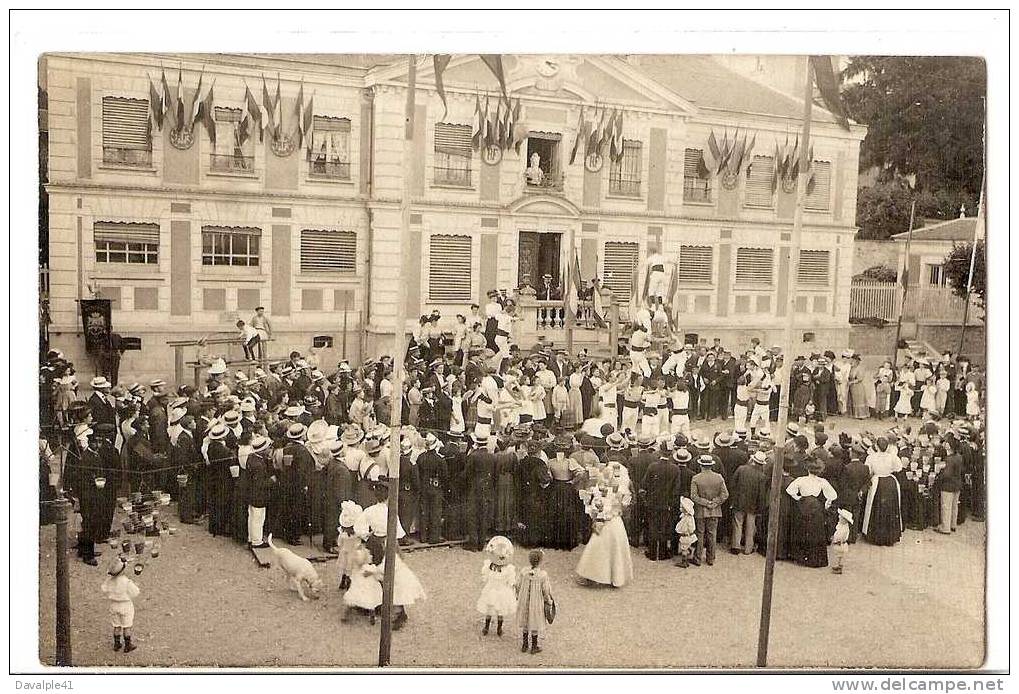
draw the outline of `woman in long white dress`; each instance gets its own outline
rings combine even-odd
[[[633,568],[628,537],[622,519],[622,511],[630,502],[630,483],[623,466],[608,466],[592,477],[592,486],[580,492],[592,521],[592,532],[576,569],[579,578],[585,581],[622,588],[633,580]]]

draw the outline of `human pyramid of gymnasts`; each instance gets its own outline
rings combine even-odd
[[[777,388],[786,385],[778,349],[765,349],[756,338],[737,356],[721,345],[672,345],[658,352],[649,310],[639,315],[629,339],[629,359],[596,359],[546,347],[521,352],[509,339],[513,308],[495,295],[483,315],[458,316],[459,335],[451,352],[434,330],[415,333],[407,353],[400,438],[399,544],[460,541],[467,550],[480,551],[497,535],[528,548],[585,549],[576,569],[580,581],[620,587],[633,579],[630,547],[645,547],[649,560],[673,560],[679,568],[714,564],[719,537],[733,555],[764,553],[774,448],[771,432]],[[222,358],[211,359],[204,388],[168,387],[163,381],[123,386],[95,377],[87,404],[56,395],[54,418],[68,418],[70,410],[85,410],[84,420],[74,424],[63,487],[83,503],[79,555],[94,562],[94,545],[110,534],[114,494],[142,482],[172,492],[183,523],[207,522],[209,532],[263,548],[268,534],[292,545],[313,541],[345,562],[355,561],[343,542],[354,536],[375,549],[363,561],[380,562],[389,479],[393,359],[386,355],[355,368],[344,360],[327,376],[313,358],[294,352],[287,361],[231,374]],[[928,411],[922,419],[899,421],[885,432],[837,433],[825,425],[835,370],[831,359],[814,354],[798,371],[817,385],[811,407],[789,422],[784,446],[777,557],[815,567],[829,565],[828,546],[834,550],[834,572],[841,573],[848,546],[861,536],[878,546],[897,543],[907,522],[951,534],[962,517],[983,515],[983,414],[951,419]],[[59,390],[69,364],[52,351],[43,369],[44,386]],[[710,437],[695,429],[696,422],[733,416],[733,427]],[[413,579],[402,604],[412,604],[421,586]],[[96,488],[100,475],[112,481]]]

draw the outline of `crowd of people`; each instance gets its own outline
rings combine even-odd
[[[394,362],[389,355],[354,366],[342,360],[331,374],[297,352],[264,368],[230,372],[224,359],[212,359],[203,387],[111,383],[101,376],[91,379],[88,399],[80,400],[72,366],[54,349],[43,362],[44,436],[40,441],[40,494],[52,496],[57,486],[76,499],[82,519],[78,550],[82,560],[95,565],[95,544],[110,534],[116,494],[145,487],[171,491],[183,523],[205,523],[209,533],[259,548],[270,534],[292,545],[315,542],[326,552],[342,554],[341,512],[346,502],[366,511],[383,503],[390,480],[399,480],[400,544],[460,541],[467,550],[481,551],[496,534],[524,547],[569,550],[586,545],[576,569],[580,580],[621,587],[633,579],[630,547],[642,547],[649,561],[672,560],[680,568],[714,563],[720,543],[735,555],[765,552],[770,485],[777,456],[772,429],[780,387],[790,387],[791,413],[783,447],[777,557],[813,567],[826,566],[833,535],[838,550],[860,538],[877,545],[895,544],[906,526],[952,533],[960,522],[983,515],[984,441],[982,409],[970,398],[981,382],[976,368],[947,356],[933,366],[920,356],[888,376],[880,369],[872,384],[897,383],[896,412],[921,417],[888,423],[891,428],[851,434],[833,430],[827,416],[883,410],[860,386],[860,358],[850,352],[814,354],[793,359],[786,374],[780,349],[765,349],[757,340],[735,353],[722,345],[677,345],[659,354],[638,325],[631,336],[629,360],[572,355],[549,348],[522,351],[507,341],[500,307],[457,317],[463,331],[493,338],[454,341],[452,350],[429,327],[436,320],[426,315],[408,350],[400,422],[391,422]],[[715,437],[702,433],[700,420],[730,420]],[[399,445],[399,474],[390,469],[392,443]],[[841,572],[844,551],[837,551],[836,571]],[[371,534],[384,536],[384,520]],[[927,388],[937,390],[930,408]]]

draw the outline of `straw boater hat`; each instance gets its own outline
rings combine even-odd
[[[168,415],[168,423],[173,424],[178,422],[184,418],[187,414],[186,409],[182,408],[172,408]]]
[[[240,411],[243,413],[250,413],[256,411],[256,404],[254,400],[246,398],[240,402]]]
[[[301,439],[306,434],[306,427],[300,423],[293,423],[288,427],[286,435],[288,439],[297,440]]]
[[[626,441],[623,435],[618,432],[614,432],[606,437],[606,442],[611,449],[616,450],[621,450],[625,447]]]
[[[703,467],[709,467],[715,465],[715,458],[710,455],[700,455],[698,458],[698,464]]]
[[[209,431],[208,435],[210,439],[215,440],[224,439],[227,435],[227,427],[222,423],[216,423]]]
[[[480,436],[473,432],[470,436],[471,440],[478,446],[483,446],[487,444],[488,440],[488,436]]]
[[[260,435],[256,435],[251,442],[253,452],[258,453],[264,451],[270,447],[271,441],[269,438]]]
[[[284,412],[284,417],[298,417],[305,413],[304,406],[299,403],[298,404],[290,405]]]
[[[241,416],[240,412],[236,410],[230,410],[223,415],[223,421],[229,426],[233,426],[240,422]]]
[[[757,451],[751,456],[751,461],[756,464],[763,465],[767,463],[768,461],[767,455],[762,451]]]
[[[329,447],[330,454],[334,457],[338,457],[342,455],[344,450],[344,445],[338,440],[334,440],[330,442]]]
[[[311,423],[307,430],[307,439],[309,443],[318,443],[327,439],[329,424],[323,420],[319,419]]]
[[[91,387],[95,390],[99,390],[108,389],[112,387],[110,382],[106,378],[102,376],[98,376],[93,378],[91,382]]]
[[[378,440],[374,439],[368,439],[365,444],[365,452],[370,455],[377,454],[381,449],[381,445]]]
[[[694,431],[691,436],[691,444],[699,450],[703,450],[705,451],[710,449],[710,444],[708,439],[699,431]]]
[[[727,447],[731,446],[734,442],[733,436],[727,432],[719,432],[715,437],[714,442],[716,446],[721,447]]]
[[[674,461],[678,463],[685,464],[689,462],[692,458],[690,452],[685,448],[681,448],[674,451],[673,456],[672,455]]]
[[[800,435],[800,429],[798,425],[794,422],[789,422],[786,428],[787,435],[794,437]]]
[[[164,380],[160,379],[155,379],[150,381],[149,388],[154,392],[165,388],[166,384]]]
[[[227,370],[226,362],[221,358],[218,359],[214,360],[210,366],[208,371],[210,375],[218,375],[225,374]]]
[[[303,405],[307,408],[317,407],[321,404],[319,400],[315,397],[311,395],[307,395],[303,401]]]

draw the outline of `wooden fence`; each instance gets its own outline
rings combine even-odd
[[[883,282],[868,280],[854,280],[851,285],[849,314],[851,319],[879,318],[888,321],[893,321],[897,320],[901,303],[901,288],[899,284],[894,282]]]
[[[938,325],[961,325],[965,310],[965,300],[955,295],[950,287],[930,286],[910,286],[903,307],[902,288],[898,283],[867,280],[854,280],[851,285],[850,300],[850,319],[860,319],[877,318],[892,322],[897,320],[901,309],[904,321]],[[983,311],[972,298],[967,318],[967,325],[978,325],[983,323]]]

